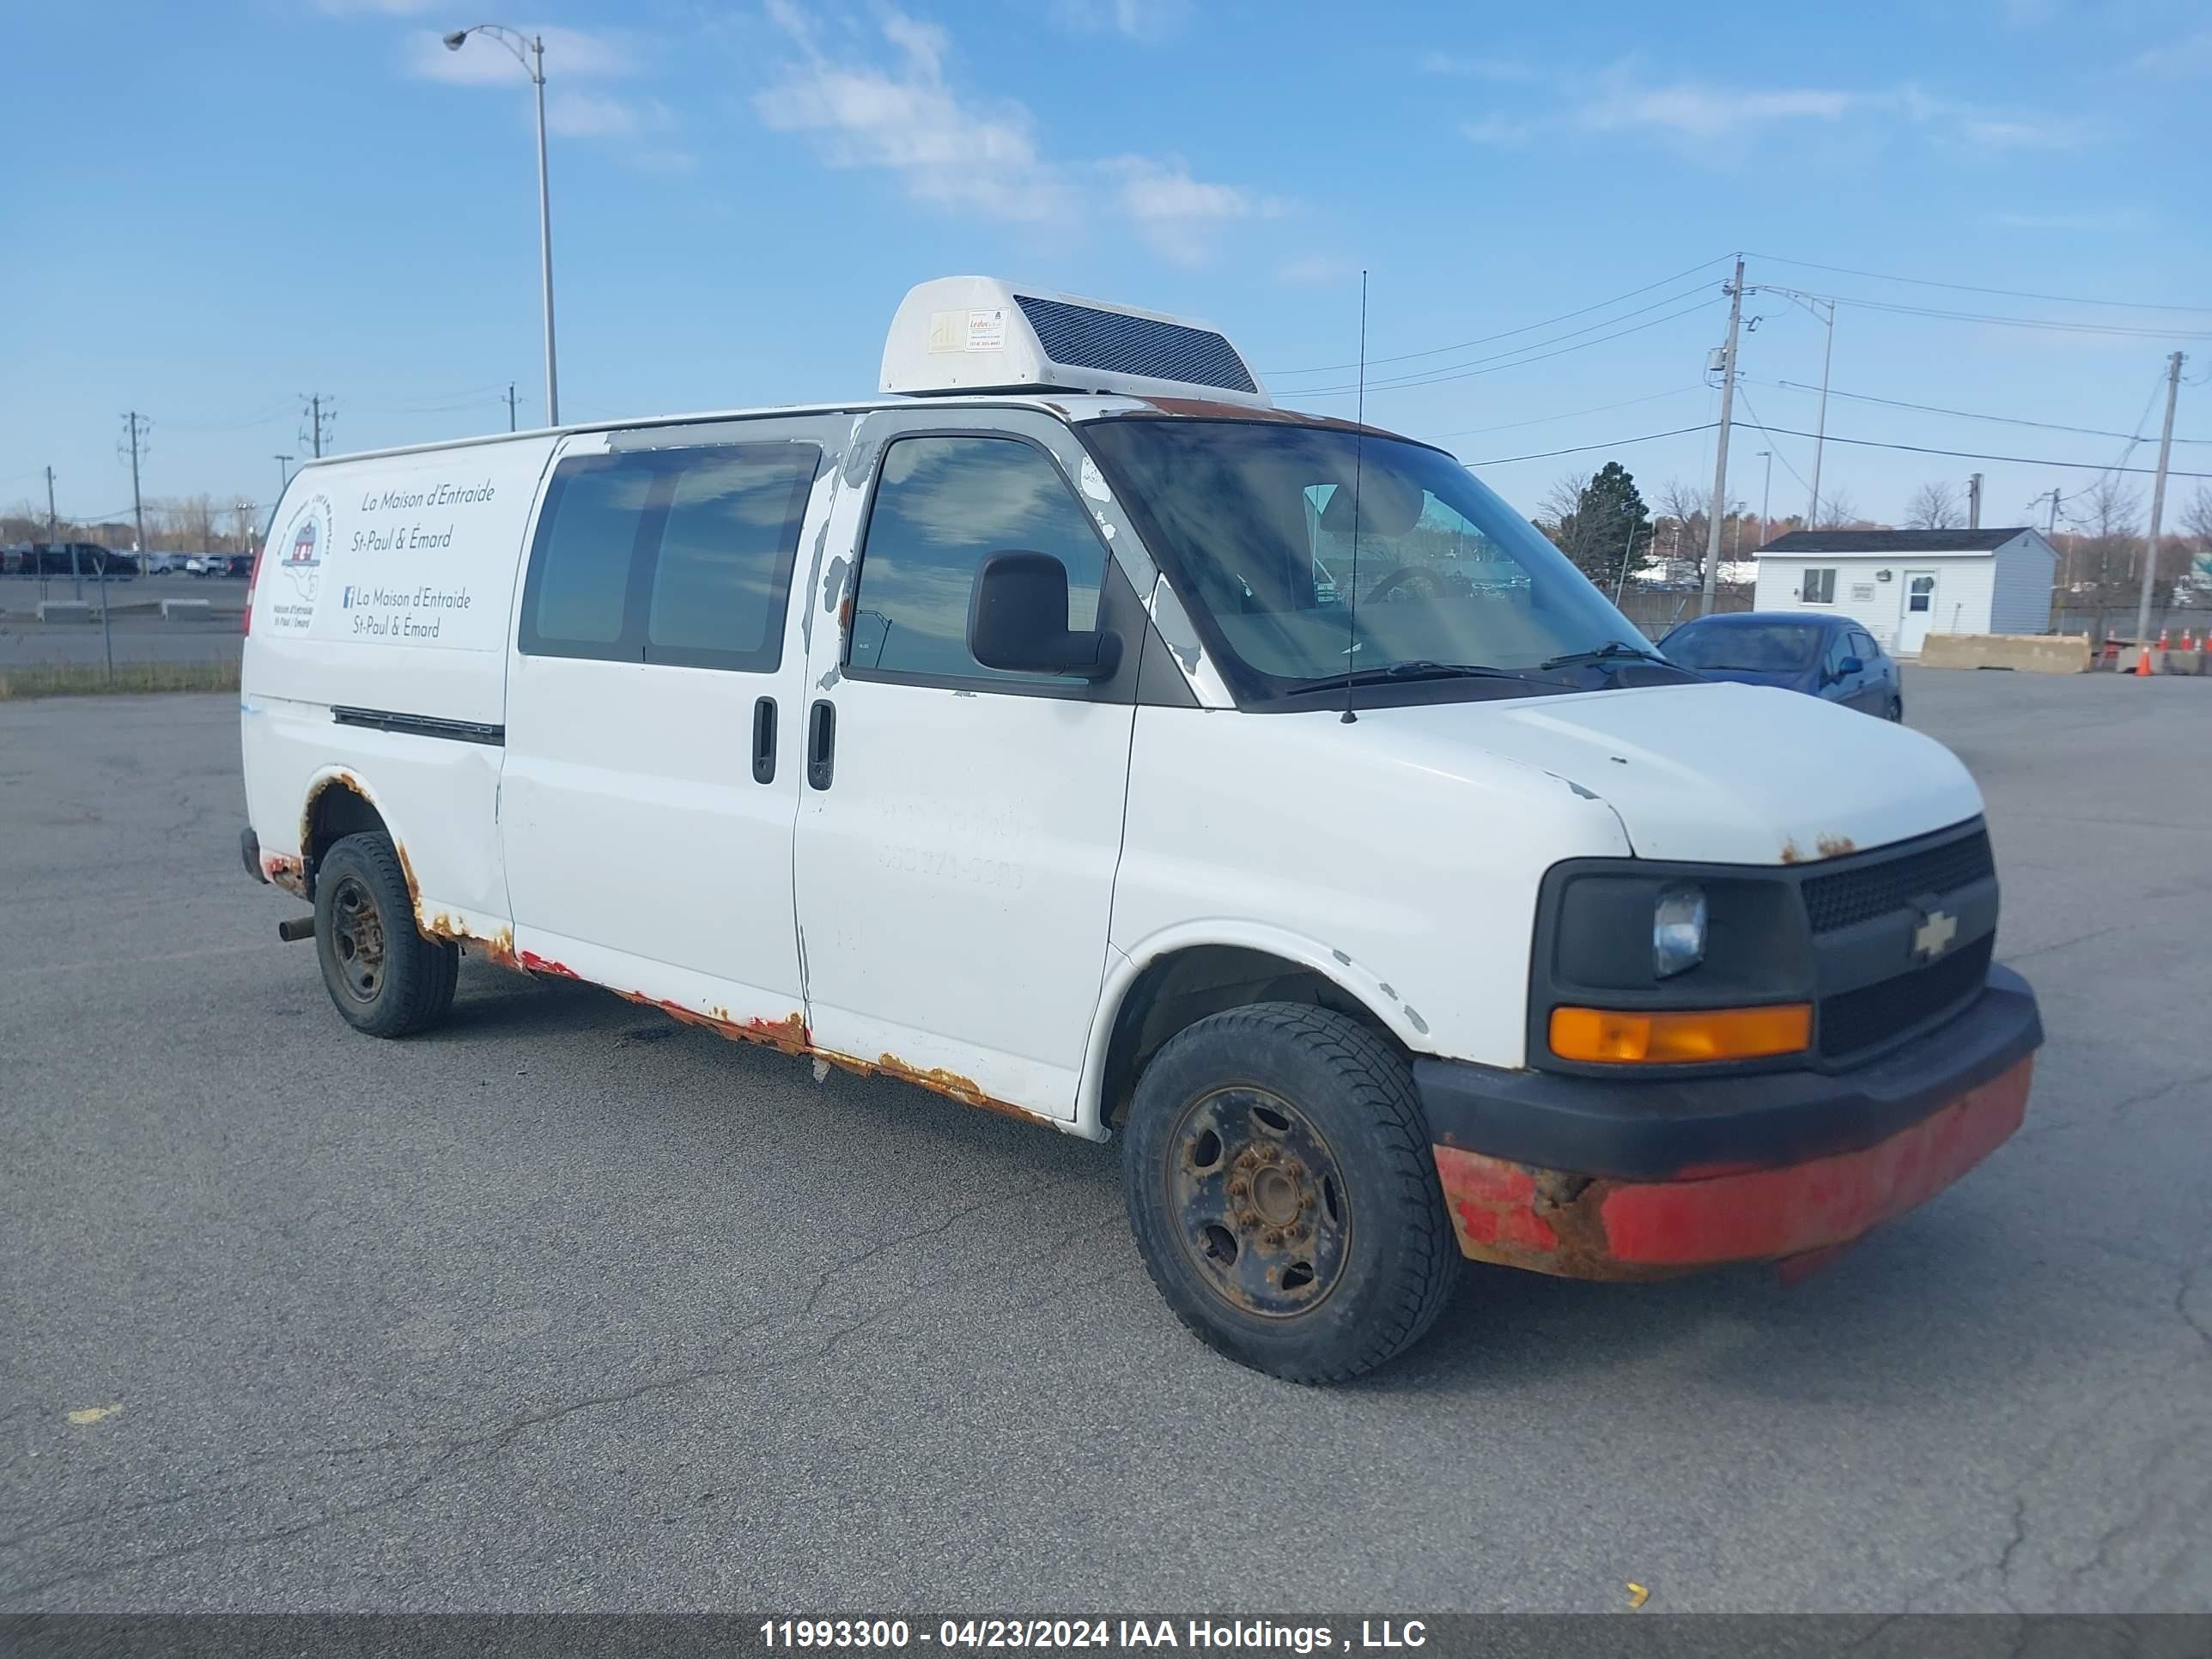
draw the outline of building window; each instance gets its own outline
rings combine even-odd
[[[1803,576],[1801,598],[1808,605],[1833,605],[1838,571],[1832,568],[1806,570]]]

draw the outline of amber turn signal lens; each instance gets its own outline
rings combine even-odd
[[[1808,1047],[1811,1030],[1811,1005],[1800,1003],[1745,1008],[1693,1011],[1615,1011],[1569,1006],[1554,1009],[1549,1021],[1549,1042],[1554,1054],[1569,1060],[1610,1063],[1695,1063],[1754,1058],[1799,1052]]]

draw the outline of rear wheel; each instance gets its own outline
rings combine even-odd
[[[1885,718],[1894,723],[1901,723],[1904,717],[1903,707],[1901,698],[1892,697],[1885,711]]]
[[[326,988],[337,1010],[355,1028],[374,1036],[396,1037],[426,1030],[443,1021],[450,1009],[457,985],[459,951],[453,943],[428,939],[417,931],[405,876],[390,836],[379,832],[350,835],[338,841],[321,860],[316,876],[315,915],[318,953]]]
[[[1212,1017],[1182,1031],[1155,1056],[1140,1078],[1124,1136],[1124,1188],[1136,1241],[1155,1284],[1175,1312],[1200,1338],[1238,1363],[1293,1381],[1316,1382],[1349,1379],[1383,1364],[1418,1340],[1436,1320],[1455,1279],[1456,1244],[1443,1205],[1425,1120],[1405,1060],[1365,1026],[1341,1014],[1299,1004],[1262,1004]]]

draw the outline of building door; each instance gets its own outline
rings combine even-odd
[[[1923,569],[1904,571],[1905,611],[1900,621],[1898,640],[1898,654],[1917,656],[1921,652],[1925,636],[1929,630],[1936,601],[1938,578],[1936,571]]]

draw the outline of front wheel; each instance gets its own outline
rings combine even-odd
[[[1146,1066],[1124,1134],[1124,1193],[1139,1250],[1160,1293],[1186,1325],[1216,1350],[1249,1367],[1299,1382],[1344,1381],[1376,1368],[1416,1342],[1437,1319],[1455,1280],[1456,1243],[1443,1201],[1427,1128],[1406,1061],[1375,1033],[1347,1016],[1305,1005],[1273,1003],[1233,1010],[1198,1022],[1174,1037]]]
[[[1885,711],[1885,718],[1893,723],[1902,723],[1904,714],[1901,698],[1892,697]]]
[[[453,943],[426,938],[416,929],[410,893],[393,843],[387,834],[362,832],[338,840],[320,861],[315,881],[315,938],[325,987],[337,1010],[354,1028],[378,1036],[401,1037],[429,1029],[445,1020],[456,993],[459,951]]]

